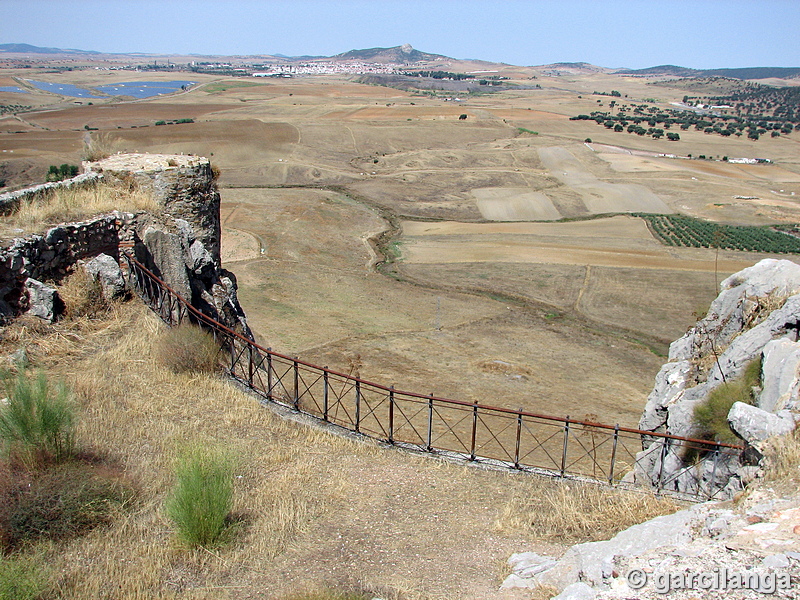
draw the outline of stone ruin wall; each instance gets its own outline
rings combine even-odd
[[[160,207],[158,214],[116,212],[81,222],[54,226],[44,234],[18,238],[0,250],[0,318],[11,318],[30,309],[32,299],[43,282],[59,282],[82,261],[104,253],[120,263],[120,251],[127,250],[197,308],[209,316],[246,335],[251,335],[237,298],[235,276],[220,266],[220,199],[213,170],[207,158],[178,155],[119,154],[97,162],[83,163],[85,173],[73,179],[0,195],[0,212],[9,212],[15,203],[44,194],[57,187],[122,184],[150,191]]]

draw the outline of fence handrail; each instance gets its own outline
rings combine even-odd
[[[674,435],[669,433],[650,431],[627,427],[574,419],[519,410],[439,397],[433,395],[406,391],[343,373],[265,348],[253,340],[244,336],[200,311],[146,267],[126,252],[121,252],[127,261],[143,272],[160,287],[175,297],[191,314],[211,327],[220,330],[247,345],[265,354],[362,385],[386,392],[411,398],[467,408],[500,413],[515,417],[519,416],[548,421],[565,425],[574,425],[630,434],[700,445],[710,450],[725,448],[732,450],[744,450],[745,446]]]

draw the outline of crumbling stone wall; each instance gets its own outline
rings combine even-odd
[[[57,182],[49,182],[21,190],[0,194],[0,214],[7,214],[13,211],[19,203],[40,197],[46,195],[59,188],[67,189],[87,187],[93,185],[103,178],[97,172],[88,172],[79,175],[73,178]]]
[[[29,306],[25,291],[25,282],[29,279],[58,282],[71,271],[77,261],[103,252],[118,258],[118,249],[122,240],[133,241],[131,225],[135,219],[135,215],[117,212],[86,221],[61,225],[51,228],[43,235],[32,235],[25,238],[17,238],[8,246],[0,249],[0,318],[9,318],[28,310]]]
[[[84,169],[96,179],[102,179],[111,185],[121,182],[151,191],[160,206],[158,213],[114,213],[83,222],[66,224],[52,228],[44,235],[17,239],[8,247],[0,249],[0,317],[10,317],[28,310],[31,295],[29,281],[58,281],[71,271],[79,260],[103,253],[119,260],[121,249],[128,251],[203,313],[248,336],[252,336],[237,297],[235,276],[220,266],[220,201],[215,174],[208,160],[202,157],[178,155],[119,154],[97,162],[84,163]]]

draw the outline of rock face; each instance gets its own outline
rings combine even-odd
[[[733,431],[756,449],[767,436],[784,434],[792,430],[800,412],[798,401],[800,354],[798,331],[800,327],[800,265],[787,260],[766,259],[728,278],[721,283],[721,292],[712,304],[706,317],[670,346],[669,359],[658,374],[640,421],[640,429],[688,437],[699,437],[693,417],[695,407],[706,400],[710,392],[722,384],[740,378],[749,362],[762,359],[761,388],[756,395],[755,406],[734,405],[729,418]],[[655,449],[659,442],[652,440],[638,457],[634,478],[637,482],[654,481],[659,478],[671,481],[675,490],[693,493],[695,487],[707,477],[708,473],[691,473],[691,468],[677,455],[661,460]],[[714,475],[724,474],[721,485],[729,487],[725,493],[729,495],[738,489],[744,466],[737,456],[714,465]]]
[[[207,159],[195,156],[171,155],[119,154],[97,162],[83,163],[87,174],[78,183],[102,181],[104,185],[124,185],[150,191],[160,206],[158,213],[113,213],[84,222],[58,225],[44,235],[15,240],[9,247],[0,249],[0,318],[15,316],[29,307],[32,292],[25,282],[32,278],[42,281],[60,281],[80,260],[98,256],[86,265],[87,271],[101,282],[105,294],[119,295],[119,267],[111,264],[120,261],[122,250],[130,252],[181,296],[204,313],[248,337],[252,336],[236,294],[235,276],[220,266],[220,200],[214,171]]]
[[[141,189],[151,192],[166,213],[187,223],[199,242],[206,248],[215,262],[219,265],[221,224],[219,216],[220,198],[213,170],[209,161],[203,157],[180,155],[118,154],[96,162],[83,162],[84,171],[100,174],[109,182],[119,181],[128,185],[132,182]]]
[[[631,600],[654,600],[667,597],[686,598],[737,598],[752,600],[771,594],[780,598],[796,598],[797,575],[800,571],[800,497],[797,492],[778,498],[772,490],[757,488],[739,503],[723,502],[708,502],[631,527],[607,541],[582,543],[569,548],[560,559],[540,556],[531,552],[514,554],[507,560],[513,572],[504,581],[502,588],[535,588],[540,585],[551,586],[562,592],[552,600]],[[674,579],[670,595],[669,577],[721,571],[728,575],[714,588],[697,579]],[[756,575],[764,585],[761,589],[739,584],[735,578],[739,574]]]

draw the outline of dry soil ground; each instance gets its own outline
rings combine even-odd
[[[359,363],[362,376],[424,392],[564,414],[596,413],[604,420],[634,424],[663,356],[667,343],[682,333],[715,294],[715,282],[762,256],[662,248],[636,218],[618,217],[574,223],[525,223],[622,211],[679,212],[727,222],[759,224],[800,221],[795,192],[800,193],[800,152],[793,136],[751,142],[687,131],[677,143],[611,132],[591,121],[570,121],[568,117],[606,106],[610,98],[590,92],[620,90],[622,103],[654,96],[664,108],[684,95],[682,89],[649,86],[647,81],[576,69],[511,69],[518,82],[542,87],[480,95],[456,102],[330,76],[276,81],[231,80],[191,75],[200,85],[189,92],[145,101],[89,103],[34,91],[25,102],[48,109],[5,118],[0,133],[3,175],[10,187],[42,178],[48,164],[77,163],[85,136],[110,135],[119,150],[196,153],[209,156],[222,170],[227,265],[238,274],[241,300],[260,339],[269,346],[346,370]],[[752,166],[658,157],[659,153],[770,157],[777,164]],[[397,257],[388,277],[377,272],[373,236],[394,226],[395,236],[387,249]],[[92,85],[113,81],[114,72],[41,73],[40,79]],[[507,374],[484,369],[492,360],[515,365]],[[157,120],[192,118],[195,123],[155,126]],[[174,75],[138,74],[139,80],[174,79]],[[35,76],[6,70],[1,76]]]

